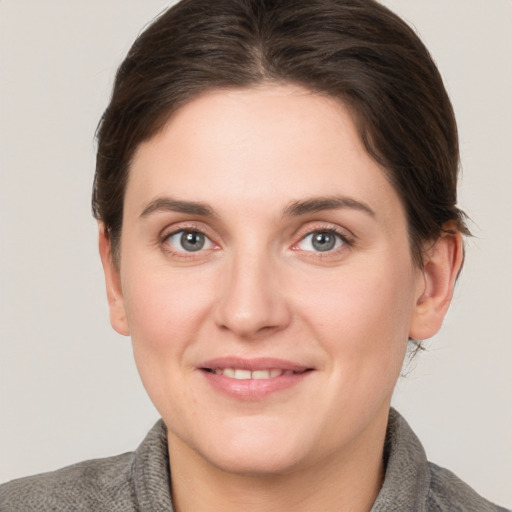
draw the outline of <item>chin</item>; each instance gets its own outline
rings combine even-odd
[[[242,475],[273,475],[289,473],[306,462],[308,441],[290,434],[294,430],[285,425],[266,419],[259,418],[255,421],[241,421],[231,425],[225,426],[219,431],[223,434],[218,436],[206,434],[198,444],[193,442],[188,443],[199,455],[210,464],[225,472]]]
[[[261,446],[250,446],[246,443],[238,449],[234,449],[229,452],[207,454],[210,463],[219,469],[228,473],[246,476],[272,476],[290,473],[299,468],[304,461],[301,453],[296,450],[279,447],[262,448]]]

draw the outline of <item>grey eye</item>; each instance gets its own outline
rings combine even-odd
[[[183,248],[188,251],[197,251],[203,248],[205,244],[205,237],[201,233],[193,232],[185,232],[181,234],[180,242]]]
[[[298,247],[303,250],[307,251],[324,252],[330,251],[341,246],[344,242],[340,235],[330,231],[317,231],[307,235],[299,242]]]
[[[170,235],[167,239],[167,244],[177,251],[192,252],[196,252],[201,250],[210,248],[212,246],[212,242],[202,233],[195,231],[188,231],[182,230]]]

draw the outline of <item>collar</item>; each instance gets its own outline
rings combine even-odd
[[[370,512],[386,512],[390,510],[413,510],[419,512],[425,512],[430,483],[430,473],[425,452],[419,440],[403,417],[395,409],[390,409],[384,453],[386,468],[384,483]],[[167,430],[163,421],[159,420],[146,437],[135,453],[134,463],[132,467],[132,477],[134,484],[134,490],[140,512],[168,511],[173,512],[169,483],[170,477],[167,441]]]
[[[406,421],[394,408],[390,409],[385,445],[384,454],[386,469],[383,485],[370,512],[382,512],[392,510],[413,510],[419,512],[427,511],[427,499],[430,487],[430,472],[425,452],[421,443]]]

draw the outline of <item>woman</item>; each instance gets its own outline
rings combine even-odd
[[[57,472],[7,484],[2,490],[2,510],[227,510],[243,506],[250,510],[499,510],[447,471],[427,462],[420,443],[402,418],[389,405],[408,345],[435,335],[442,324],[463,259],[462,234],[468,234],[463,214],[456,206],[458,143],[452,109],[438,72],[421,42],[403,22],[379,4],[366,0],[300,2],[248,0],[185,0],[165,13],[138,38],[118,72],[112,100],[101,121],[93,202],[113,328],[132,338],[135,358],[143,383],[162,418],[135,453],[84,463]]]

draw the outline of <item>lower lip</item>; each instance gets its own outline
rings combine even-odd
[[[263,399],[270,395],[293,387],[299,384],[313,372],[311,371],[306,371],[289,375],[283,375],[266,379],[236,379],[213,373],[204,370],[200,370],[210,385],[215,389],[228,396],[242,400],[254,401]]]

